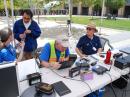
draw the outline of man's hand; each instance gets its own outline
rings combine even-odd
[[[26,30],[25,32],[26,34],[30,34],[31,32],[31,30]]]
[[[60,57],[59,62],[69,61],[69,57],[65,57],[67,58],[61,58]]]
[[[22,41],[18,44],[22,47],[26,44],[24,43],[26,42]]]
[[[53,69],[57,69],[60,68],[61,64],[60,65],[57,61],[56,63],[51,63],[50,65]]]
[[[18,36],[22,39],[24,39],[26,35],[25,34],[21,34]]]
[[[79,57],[84,58],[88,56],[84,54],[83,54]]]
[[[17,49],[21,48],[26,44],[24,43],[26,42],[22,41],[18,43],[17,42],[16,47]]]
[[[60,57],[59,62],[63,62],[67,60],[65,58],[61,58]]]

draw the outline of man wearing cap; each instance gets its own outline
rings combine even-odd
[[[68,45],[69,47],[69,41],[67,37],[65,36],[58,36],[56,40],[53,40],[45,44],[45,45],[42,50],[40,57],[41,65],[45,67],[50,67],[54,69],[56,69],[60,68],[61,64],[59,64],[59,62],[68,61],[69,59],[69,50]]]
[[[96,53],[100,53],[102,51],[101,47],[102,49],[101,44],[99,37],[93,34],[97,32],[96,25],[93,23],[89,23],[91,24],[88,24],[86,28],[86,33],[87,31],[86,35],[82,36],[79,40],[76,46],[76,51],[78,55],[82,58],[86,56],[87,55],[95,54]]]

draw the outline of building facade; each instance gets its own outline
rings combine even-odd
[[[103,13],[104,11],[104,16],[105,16],[109,13],[113,15],[115,15],[119,17],[130,17],[130,0],[127,0],[125,6],[116,10],[111,11],[113,12],[108,12],[110,11],[106,9],[108,8],[105,7]],[[90,15],[89,12],[90,14],[89,9],[89,7],[83,6],[82,6],[80,10],[81,10],[81,14],[80,15],[88,15],[100,16],[101,14],[101,10],[103,9],[99,8],[98,10],[95,8],[92,9],[92,13]],[[73,15],[79,15],[78,12],[78,10],[79,10],[77,6],[74,6],[73,9]]]
[[[127,0],[127,2],[124,9],[124,16],[126,17],[130,17],[130,0]]]

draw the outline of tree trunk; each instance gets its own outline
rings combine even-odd
[[[78,9],[78,15],[81,15],[82,13],[82,2],[79,2]]]
[[[103,15],[104,17],[107,13],[106,14],[107,11],[106,6],[104,6]]]
[[[93,12],[93,7],[91,6],[90,5],[88,15],[90,15],[91,16]]]
[[[123,7],[121,8],[119,8],[118,11],[118,15],[119,17],[123,17],[124,13],[124,9],[126,8]]]
[[[41,13],[42,16],[43,14],[43,9],[42,8],[39,9]]]

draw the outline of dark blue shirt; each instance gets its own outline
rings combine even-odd
[[[102,48],[101,43],[99,37],[94,35],[93,38],[93,39],[88,38],[88,37],[89,36],[85,35],[81,37],[78,42],[76,47],[81,50],[83,54],[89,55],[97,53],[98,49],[101,48]]]
[[[0,50],[0,63],[4,62],[4,61],[8,62],[11,61],[15,61],[16,59],[16,52],[14,48],[10,45],[9,45],[4,48]]]
[[[38,25],[35,21],[33,21],[32,19],[31,24],[28,29],[29,30],[31,30],[31,33],[30,34],[26,34],[25,43],[24,51],[29,52],[31,52],[37,48],[37,43],[36,39],[40,36],[41,32],[41,31]],[[14,36],[18,41],[22,41],[21,40],[19,36],[20,34],[24,34],[23,33],[26,29],[23,23],[23,19],[19,19],[21,20],[16,21],[13,28]]]
[[[50,58],[50,56],[51,48],[49,43],[47,43],[43,48],[40,56],[40,60],[43,61],[44,61],[48,62]],[[55,49],[57,60],[58,61],[60,57],[61,51],[60,51],[57,49]],[[65,52],[65,57],[68,57],[70,53],[68,47]]]

